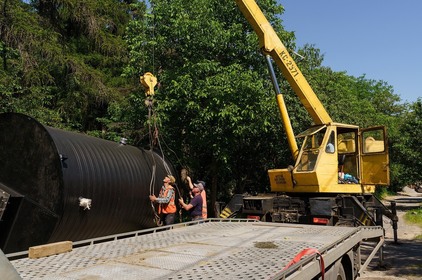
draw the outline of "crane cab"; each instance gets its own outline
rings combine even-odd
[[[273,169],[268,171],[271,185],[271,191],[275,192],[296,193],[373,193],[376,185],[389,185],[389,165],[386,132],[385,127],[376,127],[360,130],[358,126],[336,123],[326,125],[316,125],[299,134],[297,138],[303,138],[302,146],[294,166],[284,169]]]

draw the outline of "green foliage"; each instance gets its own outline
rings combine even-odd
[[[243,192],[251,182],[259,182],[252,187],[256,190],[265,190],[268,186],[266,170],[284,159],[287,151],[283,148],[276,148],[281,142],[281,125],[263,58],[259,53],[257,37],[236,6],[235,2],[224,2],[213,0],[197,0],[193,1],[151,1],[151,9],[147,15],[131,22],[128,28],[127,40],[130,51],[130,63],[124,74],[136,73],[141,65],[141,72],[151,71],[157,75],[160,83],[156,95],[156,113],[159,119],[163,141],[168,149],[177,153],[169,155],[178,166],[189,169],[193,177],[200,177],[209,182],[213,181],[218,182],[219,193]],[[272,12],[281,11],[281,6],[276,6],[274,1],[261,1],[266,8],[273,22],[286,37],[286,41],[292,41],[292,36],[282,30],[279,19]],[[142,115],[143,107],[136,107],[137,115]],[[133,95],[133,102],[141,98],[137,95]],[[134,127],[143,125],[134,123]]]
[[[0,77],[3,87],[1,104],[1,111],[14,111],[26,113],[49,125],[83,131],[108,131],[108,127],[97,120],[108,117],[107,107],[109,103],[120,100],[129,89],[137,85],[131,85],[120,77],[126,62],[126,47],[123,37],[127,23],[130,19],[127,3],[113,0],[91,1],[76,1],[72,0],[54,1],[33,0],[28,5],[20,0],[0,1],[2,13],[0,15],[2,66]]]
[[[405,215],[405,219],[410,222],[416,223],[422,226],[422,208],[418,208],[420,209],[415,209],[407,211]]]
[[[422,163],[421,159],[422,155],[422,100],[419,98],[416,102],[410,105],[409,109],[399,120],[399,133],[391,140],[392,146],[392,150],[391,154],[392,160],[396,165],[394,186],[398,188],[408,184],[414,183],[422,180],[421,169],[422,171]]]
[[[420,209],[416,209],[407,211],[404,217],[406,221],[412,224],[418,225],[418,226],[422,227],[422,208],[418,208]],[[418,239],[420,239],[422,235],[421,236],[420,234]]]
[[[377,187],[374,195],[380,200],[382,200],[389,196],[390,196],[394,195],[394,191],[393,193],[390,189],[383,186],[381,187]]]
[[[150,130],[157,126],[163,149],[178,169],[187,168],[192,176],[206,180],[215,199],[223,199],[235,192],[260,192],[268,190],[267,169],[282,168],[292,163],[264,58],[260,53],[257,36],[239,10],[234,1],[206,0],[161,0],[145,1],[85,0],[36,0],[30,1],[0,0],[0,112],[21,112],[31,115],[47,125],[81,131],[99,137],[115,141],[122,137],[129,138],[129,143],[140,146],[150,146]],[[383,81],[368,80],[365,76],[356,77],[322,66],[324,57],[314,45],[306,45],[296,50],[301,56],[292,55],[305,76],[335,122],[354,124],[365,127],[385,124],[388,128],[393,191],[408,182],[421,180],[421,100],[413,104],[402,104],[390,85]],[[312,124],[312,120],[277,68],[277,74],[295,133],[303,131]],[[259,0],[258,3],[290,52],[296,49],[294,33],[284,30],[281,19],[283,8],[276,0]],[[139,76],[146,72],[151,72],[159,78],[152,113],[145,105],[145,97],[139,85]],[[153,113],[154,118],[147,117]]]

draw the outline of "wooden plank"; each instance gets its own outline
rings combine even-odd
[[[31,259],[49,256],[53,255],[72,251],[73,244],[72,241],[61,241],[63,242],[59,242],[42,245],[30,247],[29,249],[28,256]]]

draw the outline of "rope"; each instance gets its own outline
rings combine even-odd
[[[161,134],[158,133],[158,127],[156,126],[156,122],[154,122],[155,128],[156,133],[157,132],[156,137],[157,135],[157,142],[161,156],[162,156],[162,162],[165,169],[168,175],[173,175],[170,169],[170,168],[165,160],[165,156],[163,151],[160,139],[161,138]],[[176,190],[179,198],[182,198],[182,195],[180,189],[177,184],[174,184],[173,186]],[[182,220],[183,213],[182,208],[179,208],[178,214],[179,212],[179,221],[183,221]]]
[[[151,126],[150,122],[152,115],[152,100],[153,99],[149,98],[145,101],[147,102],[148,110],[148,121],[149,139],[150,149],[150,153],[153,163],[153,168],[151,176],[150,187],[150,195],[154,194],[153,193],[153,186],[155,182],[155,178],[156,166],[155,158],[153,152],[153,141],[152,137]]]
[[[152,2],[151,5],[151,13],[153,17],[153,22],[152,27],[153,25],[152,32],[152,36],[154,41],[155,41],[155,21],[154,6],[154,2]],[[152,49],[152,69],[155,69],[155,46],[156,44],[154,43]]]
[[[153,170],[151,175],[150,188],[150,195],[153,195],[154,190],[154,186],[156,174],[156,167],[157,163],[155,159],[153,151],[153,147],[157,145],[159,150],[159,154],[161,155],[162,164],[168,176],[169,175],[173,175],[169,166],[165,160],[165,156],[162,147],[160,139],[161,135],[160,136],[159,130],[155,116],[153,105],[152,97],[148,97],[145,103],[148,107],[148,126],[150,146],[150,152],[153,163]],[[155,206],[153,202],[151,202],[151,206],[153,210],[155,223],[159,226],[163,226],[160,216],[157,212]],[[176,190],[179,196],[182,197],[179,187],[175,183],[173,186]],[[181,220],[182,216],[182,212],[180,208],[179,213],[179,219]]]
[[[295,256],[282,270],[282,271],[286,270],[291,266],[298,262],[302,259],[302,257],[309,255],[315,255],[319,256],[320,260],[320,267],[321,279],[324,280],[325,272],[325,266],[323,258],[321,254],[317,249],[313,248],[307,248],[305,249],[304,249]]]
[[[152,146],[150,147],[155,146],[155,141],[156,141],[162,161],[163,166],[165,170],[168,175],[173,175],[169,166],[165,160],[165,155],[162,147],[160,137],[161,139],[161,135],[159,132],[159,128],[158,128],[156,119],[154,117],[153,121],[154,133],[151,132],[151,128],[149,128],[150,132],[150,138],[154,138],[154,142],[150,140],[150,145]],[[153,116],[155,117],[155,113],[154,111],[152,101],[149,107],[149,112],[148,117],[150,121]],[[180,190],[177,185],[174,185],[174,186],[178,193],[179,197],[181,197],[181,193]],[[149,125],[151,125],[151,122],[149,122]]]
[[[153,163],[152,168],[151,178],[149,187],[150,195],[154,195],[154,189],[156,174],[156,163],[153,151],[154,142],[153,144],[154,139],[152,136],[151,122],[153,110],[152,112],[152,98],[147,98],[146,103],[148,107],[148,129],[149,133],[150,155]],[[162,226],[162,222],[160,217],[155,208],[154,202],[151,201],[151,205],[154,215],[154,220],[157,225],[158,226]]]
[[[156,122],[154,114],[153,105],[153,95],[148,95],[146,101],[145,99],[145,104],[148,108],[148,129],[149,139],[150,153],[153,164],[151,177],[149,189],[150,195],[154,195],[154,189],[156,174],[157,165],[154,154],[153,149],[155,145],[155,139],[158,139],[158,129],[156,125]],[[154,216],[154,220],[158,227],[164,225],[155,207],[154,202],[151,201],[151,206],[153,210]],[[155,40],[155,22],[154,7],[154,3],[151,3],[152,27],[152,36]],[[154,73],[155,65],[155,44],[153,44],[152,49],[152,68]],[[160,146],[160,153],[163,154],[161,148]],[[154,131],[151,129],[154,128]],[[151,86],[154,87],[155,85]],[[148,19],[148,17],[145,18]],[[150,124],[153,123],[153,125]]]

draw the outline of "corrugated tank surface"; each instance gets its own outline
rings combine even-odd
[[[9,113],[0,115],[0,188],[6,196],[10,196],[0,224],[0,245],[5,253],[27,250],[29,246],[65,240],[75,241],[156,226],[153,212],[149,198],[151,182],[157,194],[167,170],[173,171],[170,165],[155,153],[134,147],[97,138],[44,126],[32,118],[21,114]],[[79,206],[80,198],[92,199],[90,209]]]

